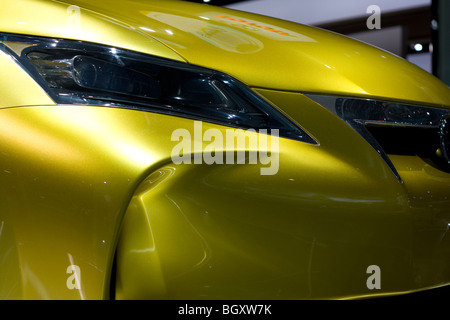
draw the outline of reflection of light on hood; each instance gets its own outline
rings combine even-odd
[[[246,33],[226,26],[209,22],[210,18],[203,15],[198,18],[181,17],[181,16],[158,12],[151,12],[146,14],[147,17],[161,22],[169,26],[191,34],[219,48],[230,52],[243,53],[254,53],[260,51],[264,46],[262,42]],[[169,29],[164,29],[164,32],[173,35],[173,31],[169,31]],[[140,27],[141,30],[148,31],[142,27]],[[154,32],[153,30],[149,32]]]
[[[140,27],[138,28],[144,31],[151,32],[153,33],[156,32],[155,30],[145,27]]]
[[[248,19],[244,19],[235,16],[225,15],[217,14],[219,15],[214,15],[214,18],[219,19],[235,27],[244,28],[248,31],[259,32],[259,34],[269,38],[273,38],[275,40],[290,41],[311,42],[315,42],[317,41],[309,37],[287,29],[265,23],[261,23],[257,21]]]

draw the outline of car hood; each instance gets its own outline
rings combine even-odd
[[[359,96],[423,103],[429,105],[450,105],[450,91],[446,85],[426,72],[404,60],[387,52],[340,35],[316,28],[258,15],[207,5],[180,1],[110,0],[74,0],[72,1],[51,1],[56,4],[81,7],[81,25],[84,18],[88,16],[92,19],[107,20],[110,25],[119,24],[128,27],[128,34],[138,34],[154,41],[147,46],[155,46],[155,54],[218,70],[229,74],[254,87],[312,93]],[[150,50],[142,50],[142,39],[134,42],[130,41],[123,46],[129,49],[154,53]],[[68,33],[68,38],[77,37],[81,40],[93,40],[86,33],[80,32],[78,34]],[[105,33],[102,25],[93,28],[90,24],[90,33]],[[41,24],[51,24],[52,22],[41,19]],[[123,32],[116,37],[125,37]]]

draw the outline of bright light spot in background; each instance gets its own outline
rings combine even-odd
[[[414,46],[415,51],[419,51],[418,52],[423,50],[423,48],[422,44],[418,43],[414,45]]]

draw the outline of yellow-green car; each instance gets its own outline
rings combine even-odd
[[[176,1],[112,0],[1,0],[0,21],[0,299],[345,299],[408,293],[450,284],[450,89],[428,73],[398,57],[343,36],[307,26],[213,6]]]

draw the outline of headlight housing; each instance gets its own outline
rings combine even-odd
[[[183,63],[116,48],[77,41],[15,35],[0,34],[0,49],[15,57],[18,62],[48,93],[57,104],[74,104],[129,108],[173,115],[245,129],[278,129],[280,136],[314,144],[318,144],[315,140],[286,116],[242,83],[230,76],[220,72]]]
[[[450,110],[442,108],[436,108],[402,103],[349,97],[328,96],[312,94],[308,94],[307,96],[332,112],[343,120],[363,137],[377,152],[383,158],[400,181],[402,180],[387,154],[418,155],[431,160],[442,170],[450,172],[450,160],[448,152],[449,140],[448,127],[443,127],[443,122],[448,123],[448,117]]]

